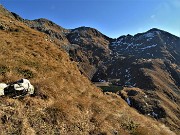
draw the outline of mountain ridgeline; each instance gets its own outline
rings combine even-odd
[[[0,61],[0,82],[12,82],[21,78],[28,78],[35,87],[35,94],[32,96],[27,96],[20,99],[16,99],[8,97],[0,97],[0,134],[20,134],[24,135],[29,134],[35,135],[36,134],[60,134],[65,135],[69,134],[110,135],[116,135],[120,134],[127,135],[172,135],[179,134],[180,116],[180,97],[179,99],[180,91],[180,38],[169,33],[158,29],[152,29],[144,33],[140,33],[133,36],[132,35],[122,36],[116,39],[111,38],[103,34],[94,28],[86,27],[81,27],[73,29],[66,29],[46,19],[27,20],[22,18],[18,15],[10,12],[0,5]],[[112,82],[123,89],[115,93],[107,92],[102,92],[100,88],[96,87],[92,82]]]

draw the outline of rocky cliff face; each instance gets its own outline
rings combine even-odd
[[[109,38],[101,33],[95,29],[87,27],[79,27],[81,28],[73,29],[67,36],[67,38],[71,44],[71,48],[69,51],[69,54],[72,59],[73,60],[78,62],[80,70],[90,79],[92,78],[97,71],[97,68],[103,65],[104,61],[105,61],[110,58],[110,54],[111,50],[109,48],[110,38]],[[72,47],[72,46],[74,46],[76,47]]]
[[[45,19],[39,19],[31,21],[23,19],[12,13],[11,17],[34,29],[42,32],[46,34],[44,38],[46,41],[56,45],[57,48],[65,50],[71,61],[76,63],[80,72],[91,80],[94,81],[103,81],[118,80],[117,84],[123,86],[124,90],[118,93],[121,96],[127,101],[127,97],[131,103],[130,106],[136,108],[141,113],[156,119],[164,123],[178,133],[179,131],[180,119],[179,121],[180,107],[179,109],[180,101],[179,97],[180,91],[180,62],[180,38],[169,33],[158,29],[152,29],[144,33],[140,33],[133,36],[131,35],[121,36],[115,40],[104,35],[97,30],[89,27],[84,27],[68,30],[61,27]]]

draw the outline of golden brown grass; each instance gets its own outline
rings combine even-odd
[[[179,100],[180,102],[178,94],[175,92],[180,89],[175,85],[175,80],[174,80],[169,72],[164,72],[164,69],[163,69],[165,65],[164,62],[158,59],[156,60],[154,60],[153,64],[154,70],[145,69],[146,74],[149,76],[151,76],[153,82],[156,86],[156,94],[161,101],[161,103],[160,105],[165,109],[166,113],[166,119],[162,119],[163,122],[170,127],[171,127],[172,130],[176,131],[176,133],[179,133],[179,127],[180,123],[179,116],[180,118],[179,111],[179,104],[180,106]],[[174,66],[176,65],[172,65],[170,66]]]
[[[8,26],[8,27],[18,29],[19,32],[4,30],[0,30],[0,59],[1,63],[0,66],[6,68],[1,68],[3,71],[0,76],[0,81],[7,83],[8,82],[15,81],[23,77],[29,77],[33,85],[35,85],[36,91],[35,95],[31,97],[27,97],[20,99],[14,99],[6,97],[0,97],[0,125],[1,129],[0,131],[2,135],[13,134],[31,135],[36,134],[42,135],[43,134],[57,134],[72,135],[76,134],[80,135],[93,134],[109,135],[114,134],[124,135],[135,134],[144,135],[145,131],[150,135],[157,135],[162,134],[162,129],[164,135],[175,134],[166,127],[162,127],[162,124],[145,117],[139,114],[133,109],[128,106],[121,98],[114,94],[108,93],[110,94],[105,95],[86,78],[82,75],[80,73],[75,63],[72,63],[65,52],[61,50],[54,44],[45,40],[46,35],[31,29],[19,22],[11,18],[12,23],[8,17],[2,17],[0,21]]]

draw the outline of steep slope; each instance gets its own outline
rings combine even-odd
[[[81,27],[71,30],[71,31],[67,36],[67,38],[71,44],[71,46],[75,46],[73,48],[69,50],[70,58],[71,56],[72,60],[76,61],[79,63],[79,67],[80,71],[84,74],[90,79],[92,78],[94,74],[97,70],[97,68],[103,66],[105,61],[110,58],[110,54],[111,50],[109,48],[109,43],[110,38],[104,35],[95,29],[87,27]]]
[[[74,61],[78,62],[78,66],[80,71],[87,77],[91,80],[98,67],[103,67],[103,62],[107,61],[109,58],[111,51],[109,47],[110,42],[112,39],[104,35],[97,30],[89,27],[81,27],[74,29],[68,30],[59,26],[56,24],[46,19],[27,20],[22,18],[16,14],[12,13],[15,18],[20,21],[32,28],[42,32],[50,36],[49,39],[47,36],[46,40],[48,40],[54,43],[65,50],[69,55],[70,56],[72,61]]]
[[[137,63],[133,63],[128,70],[129,78],[126,83],[128,87],[129,86],[133,83],[136,87],[141,88],[141,92],[145,93],[142,96],[139,92],[134,95],[129,94],[125,99],[129,96],[129,98],[131,102],[131,106],[135,107],[138,110],[143,114],[148,115],[157,119],[165,123],[173,129],[178,131],[180,122],[179,119],[180,110],[179,105],[180,105],[179,92],[179,87],[174,79],[176,75],[178,76],[176,69],[173,68],[173,66],[159,59],[154,59],[156,60],[146,61],[138,61]],[[127,89],[131,90],[131,87]],[[174,72],[173,74],[170,72]]]
[[[81,75],[75,63],[70,61],[68,54],[62,50],[55,44],[47,40],[46,41],[47,35],[43,34],[28,27],[14,18],[12,14],[0,6],[0,47],[1,53],[0,58],[1,62],[0,67],[0,80],[3,82],[11,82],[23,77],[29,78],[33,85],[35,85],[36,94],[31,97],[25,97],[21,99],[16,99],[5,97],[0,97],[0,120],[1,134],[124,134],[122,135],[135,134],[164,135],[175,134],[163,125],[149,118],[147,118],[139,114],[133,109],[128,106],[121,98],[116,95],[109,93],[105,95],[93,85],[92,85],[88,79]]]
[[[47,41],[53,42],[61,48],[63,48],[69,55],[71,60],[77,62],[79,71],[91,80],[96,82],[99,81],[104,81],[118,80],[117,84],[126,87],[136,87],[140,88],[142,92],[148,95],[148,102],[149,106],[145,105],[144,98],[140,100],[132,96],[130,98],[134,103],[133,107],[143,114],[153,117],[163,122],[177,132],[179,131],[180,120],[178,119],[179,115],[179,93],[180,75],[179,71],[180,51],[180,39],[177,37],[167,32],[154,28],[144,33],[140,33],[133,36],[132,35],[122,36],[116,39],[112,39],[104,35],[95,29],[87,27],[82,27],[70,30],[67,30],[45,19],[38,19],[33,21],[25,20],[13,14],[16,18],[32,28],[48,34],[50,37],[46,38]],[[61,38],[53,35],[60,35]],[[156,111],[157,116],[153,115]]]
[[[102,80],[109,80],[114,79],[118,80],[119,85],[127,87],[136,87],[141,89],[141,91],[149,98],[141,97],[141,93],[138,93],[133,96],[128,97],[132,103],[131,105],[144,114],[149,115],[165,123],[169,126],[174,130],[179,131],[180,119],[179,121],[180,107],[180,100],[179,96],[180,92],[180,71],[179,73],[180,65],[179,61],[180,57],[180,38],[173,35],[167,32],[160,30],[156,29],[152,29],[146,32],[138,34],[134,36],[129,35],[120,37],[112,42],[109,49],[112,49],[112,54],[111,59],[106,66],[106,70],[104,71],[100,68],[93,77],[93,81]],[[156,115],[155,117],[154,112]]]

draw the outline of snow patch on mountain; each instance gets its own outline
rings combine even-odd
[[[148,41],[152,40],[152,39],[157,36],[162,32],[158,31],[154,31],[152,32],[148,32],[143,34],[139,36],[136,40],[145,39]]]
[[[152,38],[156,35],[153,33],[147,33],[143,35],[145,38]]]
[[[154,45],[143,47],[145,48],[139,48],[143,50],[146,49],[152,48],[157,46],[157,44],[154,44]]]
[[[119,38],[121,39],[116,39],[116,41],[112,42],[112,46],[117,46],[118,45],[125,44],[121,41],[123,41],[123,38]]]

